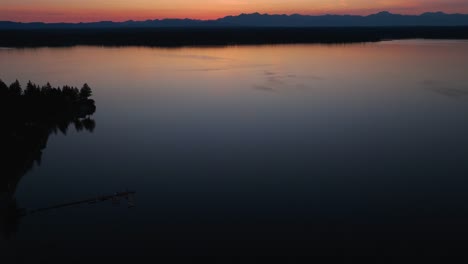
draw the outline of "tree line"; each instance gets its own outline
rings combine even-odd
[[[95,105],[94,100],[90,99],[92,95],[92,90],[89,85],[85,83],[80,89],[72,86],[66,85],[62,87],[53,87],[50,83],[40,86],[29,81],[24,89],[18,80],[8,85],[0,79],[0,107],[1,115],[8,119],[21,120],[28,120],[49,119],[53,116],[67,116],[67,119],[73,119],[76,117],[84,117],[92,114],[95,110]]]
[[[66,85],[62,87],[52,87],[50,83],[40,86],[35,84],[30,81],[27,84],[24,91],[19,81],[17,80],[12,83],[8,85],[0,79],[0,96],[5,97],[18,97],[22,96],[29,97],[61,97],[69,101],[74,102],[84,101],[88,99],[92,96],[92,91],[88,84],[85,83],[81,88],[74,87]]]
[[[96,124],[91,117],[96,109],[94,100],[90,99],[93,90],[85,83],[80,89],[71,86],[53,87],[50,83],[40,86],[29,81],[24,89],[18,80],[8,85],[0,79],[0,121],[2,129],[0,129],[0,160],[3,165],[0,170],[0,198],[5,193],[9,194],[14,193],[14,188],[21,177],[33,167],[35,163],[40,164],[42,152],[46,147],[49,136],[60,132],[66,134],[70,125],[74,125],[76,131],[94,131]]]
[[[146,46],[165,47],[231,45],[284,44],[317,43],[339,44],[346,43],[374,42],[389,39],[468,39],[468,27],[464,26],[452,27],[424,27],[406,26],[402,27],[208,27],[186,28],[182,27],[168,28],[164,27],[158,28],[124,28],[114,29],[110,28],[80,29],[26,29],[16,30],[0,29],[0,47],[39,47],[88,45],[107,46]]]
[[[36,165],[40,165],[43,152],[46,148],[49,136],[60,132],[66,135],[70,125],[74,125],[75,129],[79,132],[84,130],[93,132],[97,123],[90,117],[96,110],[94,100],[90,99],[93,90],[85,83],[80,89],[71,86],[53,87],[50,83],[40,86],[29,81],[24,89],[18,80],[8,85],[0,79],[0,121],[1,125],[0,134],[0,161],[2,165],[0,169],[0,197],[3,197],[3,202],[8,205],[5,211],[0,210],[0,236],[2,232],[2,213],[7,214],[4,218],[12,224],[6,225],[3,232],[6,237],[14,233],[18,222],[14,221],[18,215],[17,208],[14,203],[14,195],[17,185],[23,176]]]

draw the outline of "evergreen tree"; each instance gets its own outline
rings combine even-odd
[[[43,95],[47,95],[46,96],[51,94],[52,87],[49,82],[46,85],[42,86],[41,90],[41,94]]]
[[[79,90],[69,86],[64,86],[62,89],[62,95],[63,95],[69,99],[71,101],[77,101],[79,96]]]
[[[20,84],[18,80],[15,81],[15,82],[10,85],[9,90],[10,94],[14,95],[15,96],[21,96],[22,92],[22,89]]]
[[[24,92],[24,95],[27,96],[36,96],[38,93],[38,87],[30,81],[27,84],[26,88]]]
[[[8,88],[7,84],[5,84],[0,78],[0,96],[5,95],[8,93]]]
[[[86,82],[80,90],[80,98],[84,100],[84,99],[88,99],[92,94],[92,90],[91,89]]]

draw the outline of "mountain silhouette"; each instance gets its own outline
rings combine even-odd
[[[6,21],[0,21],[0,29],[43,29],[56,28],[60,29],[75,28],[143,28],[168,27],[371,27],[394,26],[468,26],[468,14],[448,14],[441,12],[436,12],[424,13],[420,15],[407,15],[395,14],[384,11],[378,13],[365,16],[353,15],[318,15],[318,16],[294,14],[290,15],[279,14],[275,15],[255,13],[249,14],[242,14],[235,16],[227,16],[219,19],[213,20],[177,19],[160,19],[141,21],[133,21],[117,22],[107,21],[83,23],[45,23],[39,22],[29,23],[25,23]]]

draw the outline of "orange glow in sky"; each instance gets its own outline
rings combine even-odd
[[[418,14],[426,12],[442,11],[448,13],[468,13],[468,0],[462,0],[189,0],[49,0],[0,0],[0,21],[12,21],[31,22],[35,21],[50,22],[84,22],[110,20],[115,21],[177,18],[213,19],[229,15],[237,15],[241,13],[251,13],[255,12],[275,14],[291,14],[295,13],[304,14],[354,14],[365,15],[382,11],[405,14]]]

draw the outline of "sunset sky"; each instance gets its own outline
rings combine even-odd
[[[236,15],[242,13],[251,13],[255,12],[275,14],[290,14],[294,13],[305,14],[356,14],[365,15],[385,10],[396,13],[409,14],[419,14],[424,12],[441,11],[449,13],[468,13],[468,0],[462,0],[190,0],[61,0],[0,0],[0,22],[5,20],[27,22],[37,21],[48,22],[83,22],[109,20],[117,21],[171,18],[213,19],[229,15]]]

